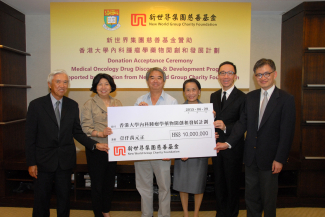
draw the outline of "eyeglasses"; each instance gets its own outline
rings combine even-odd
[[[265,78],[269,78],[272,72],[273,74],[274,71],[271,72],[266,72],[263,74],[260,73],[256,74],[255,75],[256,78],[261,79],[264,75]]]
[[[218,73],[220,76],[225,76],[227,74],[230,76],[234,75],[236,73],[232,71],[225,72],[227,71],[222,71]]]

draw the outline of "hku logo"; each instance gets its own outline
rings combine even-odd
[[[125,156],[126,155],[126,151],[125,146],[114,146],[114,156],[121,156],[119,155]]]
[[[107,30],[111,30],[110,31],[118,29],[121,25],[119,23],[119,10],[117,9],[105,9],[104,12],[104,23],[103,27]]]
[[[134,26],[139,26],[141,23],[141,26],[146,26],[146,15],[144,14],[131,14],[131,25]]]

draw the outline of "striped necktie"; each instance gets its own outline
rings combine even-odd
[[[267,91],[265,91],[264,94],[264,98],[262,102],[261,109],[260,107],[259,119],[258,128],[259,128],[261,121],[267,105],[268,101],[267,95]]]
[[[57,101],[56,103],[55,114],[59,128],[60,128],[60,116],[59,107],[60,101]]]

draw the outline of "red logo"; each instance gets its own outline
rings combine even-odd
[[[114,156],[121,156],[119,155],[125,156],[126,155],[126,151],[125,146],[114,146]]]
[[[146,26],[146,14],[131,14],[131,25],[134,26],[139,26],[141,23],[141,26]]]

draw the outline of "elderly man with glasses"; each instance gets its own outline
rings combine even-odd
[[[26,134],[25,138],[26,148],[26,159],[29,173],[34,179],[34,198],[33,217],[45,217],[50,216],[50,203],[52,192],[53,182],[55,185],[55,190],[57,201],[57,217],[68,217],[70,214],[71,175],[76,164],[76,150],[74,138],[90,150],[96,149],[103,151],[108,152],[108,144],[100,143],[89,138],[82,130],[80,125],[78,104],[73,100],[65,96],[69,85],[69,77],[65,70],[60,69],[52,71],[48,76],[47,84],[51,92],[45,96],[32,100],[29,104],[26,121]]]

